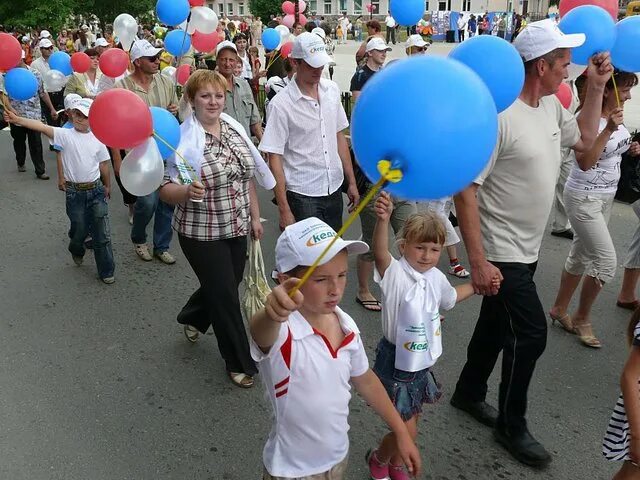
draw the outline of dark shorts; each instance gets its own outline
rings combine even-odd
[[[376,357],[373,369],[381,381],[394,405],[402,418],[405,422],[422,412],[422,405],[426,403],[436,403],[442,395],[441,388],[430,369],[426,369],[415,372],[407,372],[395,368],[395,346],[383,337],[378,344],[376,351]]]

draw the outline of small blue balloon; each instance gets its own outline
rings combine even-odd
[[[458,61],[434,56],[415,56],[394,63],[382,70],[367,82],[353,110],[351,134],[356,158],[363,171],[372,182],[377,182],[381,176],[378,169],[379,160],[391,161],[391,168],[400,168],[404,177],[397,183],[389,183],[385,189],[401,198],[412,200],[439,199],[456,193],[469,186],[487,164],[496,143],[498,124],[495,104],[487,85],[470,69]],[[393,105],[394,115],[403,120],[386,123],[382,133],[380,129],[380,119],[388,116],[389,105]],[[420,121],[415,121],[417,111]]]
[[[484,82],[489,89],[495,102],[498,113],[508,108],[518,97],[523,88],[525,77],[524,65],[519,53],[512,44],[499,37],[488,35],[483,35],[470,38],[459,45],[450,53],[449,57],[459,61],[471,68]],[[487,58],[492,60],[487,62]]]
[[[49,67],[53,70],[58,70],[66,76],[71,75],[73,71],[70,60],[70,56],[64,52],[59,51],[52,54],[49,59]]]
[[[627,72],[640,72],[640,16],[631,16],[620,21],[616,26],[617,37],[614,45],[611,51],[611,60],[614,66],[618,69]]]
[[[5,89],[9,97],[15,100],[22,101],[30,99],[37,94],[39,86],[38,80],[33,73],[25,68],[13,68],[7,72],[4,78]]]
[[[166,159],[174,153],[174,149],[177,149],[181,137],[179,124],[176,118],[167,110],[159,107],[150,107],[152,118],[154,132],[173,147],[173,149],[167,146],[164,142],[160,140],[154,135],[154,138],[163,159]]]
[[[582,5],[571,10],[563,17],[559,24],[560,30],[566,34],[584,33],[586,37],[584,44],[571,50],[571,61],[576,64],[583,65],[588,65],[590,57],[598,53],[608,51],[613,47],[616,37],[616,31],[614,22],[610,14],[602,8],[592,5]]]
[[[280,43],[280,33],[273,28],[268,28],[263,31],[262,36],[262,44],[266,50],[273,50],[277,49]]]
[[[190,5],[188,0],[158,0],[156,7],[156,12],[159,20],[164,24],[171,26],[176,26],[187,20],[190,12]]]
[[[191,36],[183,30],[177,29],[168,33],[165,38],[164,42],[164,46],[167,51],[172,55],[177,57],[184,55],[189,51],[191,44]]]
[[[412,26],[417,24],[422,18],[425,12],[425,2],[422,0],[391,0],[390,9],[391,14],[398,24],[406,26]]]

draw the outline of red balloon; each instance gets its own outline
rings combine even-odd
[[[191,74],[191,70],[189,65],[183,65],[179,67],[178,68],[176,72],[176,77],[178,84],[184,86],[189,78]]]
[[[4,33],[0,33],[0,70],[7,71],[17,66],[21,62],[22,54],[22,48],[18,40],[10,34]]]
[[[292,2],[287,0],[282,3],[282,10],[285,14],[294,15],[295,13],[295,4]]]
[[[129,65],[129,56],[125,51],[118,48],[110,48],[100,56],[99,65],[101,72],[111,78],[115,78],[125,73]]]
[[[204,0],[189,0],[189,3],[191,7],[204,6]]]
[[[301,13],[300,12],[298,19],[299,17],[299,23],[303,26],[305,26],[307,22],[307,19],[305,15]]]
[[[205,53],[213,51],[221,40],[220,39],[220,35],[215,31],[209,34],[204,34],[196,30],[191,37],[191,42],[194,47],[197,51]]]
[[[109,147],[124,149],[131,149],[141,144],[153,134],[153,123],[150,109],[144,101],[134,93],[126,89],[115,88],[103,92],[98,95],[92,104],[89,113],[89,122],[91,130],[98,140]]]
[[[588,5],[592,5],[600,7],[607,11],[612,17],[614,21],[617,21],[618,15],[618,0],[561,0],[559,4],[559,10],[561,18],[571,10],[579,6]]]
[[[573,94],[568,83],[562,82],[556,94],[557,97],[564,108],[567,109],[569,108],[572,102],[573,98]]]
[[[71,56],[71,65],[74,71],[78,73],[84,73],[90,69],[91,63],[91,59],[86,53],[82,52],[77,52]]]
[[[291,53],[293,45],[293,42],[290,41],[281,46],[280,53],[281,57],[285,59],[289,57]]]

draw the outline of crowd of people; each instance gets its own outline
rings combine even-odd
[[[623,108],[638,80],[635,74],[613,70],[608,52],[592,56],[587,73],[578,79],[572,108],[564,109],[554,95],[567,75],[571,49],[584,43],[584,35],[562,35],[553,19],[523,25],[513,43],[524,63],[525,83],[519,98],[499,116],[498,142],[486,168],[471,186],[454,196],[423,203],[379,193],[361,214],[362,240],[337,240],[304,284],[300,280],[343,225],[345,195],[350,212],[374,187],[359,168],[347,135],[349,123],[337,84],[331,80],[333,34],[340,44],[353,28],[345,14],[335,30],[316,18],[291,28],[293,45],[289,59],[267,50],[263,64],[258,57],[260,20],[220,23],[225,38],[208,58],[164,58],[167,65],[191,62],[193,72],[178,96],[175,80],[159,71],[164,53],[154,29],[142,29],[130,52],[130,70],[114,80],[99,72],[99,58],[108,48],[118,48],[109,32],[96,38],[85,25],[72,35],[64,29],[55,40],[47,29],[23,38],[22,68],[31,68],[39,82],[38,94],[24,102],[3,97],[4,119],[10,126],[19,173],[25,171],[27,143],[37,178],[47,180],[40,133],[48,137],[57,157],[58,188],[65,193],[71,260],[81,266],[88,249],[93,251],[99,278],[107,285],[115,282],[115,258],[110,237],[109,204],[113,176],[129,211],[132,251],[143,261],[177,262],[170,252],[173,232],[200,285],[176,316],[189,342],[196,342],[212,326],[231,383],[250,389],[259,370],[276,416],[264,450],[264,479],[343,479],[347,468],[350,383],[391,430],[366,457],[371,479],[405,480],[421,472],[420,454],[415,445],[423,406],[442,397],[432,369],[443,352],[441,313],[475,294],[483,296],[481,311],[450,403],[492,429],[498,443],[523,464],[544,468],[553,458],[530,432],[526,417],[529,385],[547,342],[547,321],[534,281],[543,234],[552,208],[567,213],[553,233],[573,240],[550,317],[590,349],[603,347],[591,327],[590,312],[599,292],[615,275],[616,254],[607,226],[623,153],[640,156],[640,145],[624,126]],[[120,174],[126,151],[104,146],[90,131],[88,119],[93,99],[111,88],[127,89],[151,107],[165,109],[181,121],[179,151],[189,164],[180,166],[176,156],[168,158],[162,184],[149,195],[135,196],[121,183]],[[628,254],[618,307],[636,311],[630,321],[631,356],[623,374],[622,391],[602,446],[606,458],[624,461],[616,480],[640,478],[640,403],[638,394],[640,331],[636,285],[640,275],[640,226]],[[262,310],[244,323],[239,296],[250,241],[263,237],[257,187],[273,191],[281,233],[276,245],[275,285]],[[385,35],[376,19],[357,25],[368,33],[356,53],[350,91],[356,103],[367,82],[385,67],[390,42],[395,44],[395,21],[389,14]],[[357,304],[369,311],[381,312],[381,338],[371,370],[355,320],[338,306],[344,295],[349,254],[357,255]],[[87,73],[73,75],[62,89],[42,83],[53,50],[84,51],[93,61]],[[486,402],[487,384],[501,352],[502,360],[498,407]],[[407,57],[425,54],[430,44],[419,32],[410,34],[405,45]],[[457,245],[462,242],[450,218],[455,211],[469,261],[469,270],[458,260]],[[472,280],[454,287],[437,267],[444,248],[448,256],[447,275]],[[270,90],[264,119],[255,97],[263,76]],[[582,281],[578,311],[568,314],[569,302]],[[389,229],[397,240],[399,259],[390,254]],[[381,298],[376,299],[370,288],[371,279],[380,286]],[[146,232],[153,219],[152,249]],[[569,165],[569,173],[562,179],[561,165]],[[633,207],[640,219],[640,199]]]

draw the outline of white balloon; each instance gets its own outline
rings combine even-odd
[[[569,63],[571,64],[567,67],[568,73],[568,77],[565,81],[572,81],[576,79],[587,69],[587,65],[580,65],[572,63]]]
[[[137,196],[143,196],[148,195],[157,190],[164,176],[164,164],[158,147],[154,138],[150,137],[145,142],[131,150],[125,157],[122,162],[120,172],[120,177],[123,185],[128,191]]]
[[[122,45],[124,50],[128,51],[135,40],[138,30],[138,24],[134,17],[128,14],[125,13],[118,15],[114,21],[113,26],[113,30],[114,34],[118,39]]]
[[[191,11],[191,16],[189,21],[189,33],[193,33],[190,30],[197,31],[204,34],[210,34],[217,30],[218,22],[218,17],[214,11],[207,7],[194,7]]]
[[[281,25],[276,26],[275,29],[279,34],[281,38],[281,41],[286,38],[290,35],[290,31],[289,28],[284,25],[280,24]]]
[[[43,79],[44,85],[47,90],[56,92],[62,90],[65,86],[68,80],[68,78],[61,72],[57,70],[49,70],[44,74]]]
[[[168,66],[163,69],[162,68],[161,74],[166,77],[172,80],[173,81],[175,81],[176,70],[177,71],[176,67],[170,66]]]

